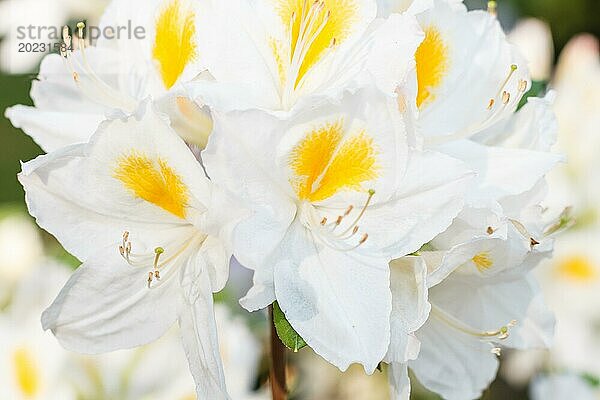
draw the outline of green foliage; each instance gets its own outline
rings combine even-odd
[[[287,320],[283,312],[280,308],[277,302],[273,302],[273,318],[275,327],[278,335],[283,344],[292,351],[296,352],[300,349],[306,346],[306,342],[302,338],[294,329]]]
[[[547,87],[548,83],[544,81],[532,81],[532,84],[530,90],[524,94],[518,106],[518,109],[522,108],[526,104],[529,97],[542,97],[546,92]]]

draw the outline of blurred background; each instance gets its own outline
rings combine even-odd
[[[569,162],[550,176],[552,198],[548,200],[548,207],[569,205],[576,222],[557,242],[554,259],[538,269],[546,299],[557,314],[557,331],[555,344],[552,350],[504,353],[498,378],[482,399],[525,399],[570,398],[574,400],[600,398],[600,201],[600,64],[598,38],[600,34],[600,2],[596,0],[499,0],[498,5],[499,19],[513,42],[521,48],[528,59],[537,90],[557,89],[555,107],[560,127],[558,150],[567,154]],[[79,262],[61,249],[51,236],[37,228],[26,212],[23,192],[16,178],[21,162],[43,153],[30,138],[0,116],[0,142],[2,146],[0,164],[0,399],[157,399],[194,399],[194,389],[176,332],[145,348],[95,357],[83,357],[63,351],[50,334],[41,332],[39,317]],[[234,265],[231,281],[225,291],[218,295],[217,314],[228,385],[234,399],[269,399],[266,389],[267,365],[264,356],[267,346],[266,316],[260,313],[252,315],[243,312],[236,301],[247,289],[250,273]],[[34,55],[16,64],[8,62],[8,53],[14,46],[7,34],[9,22],[21,18],[27,26],[32,20],[59,26],[81,20],[96,21],[106,4],[106,0],[0,0],[0,110],[15,104],[32,104],[29,95],[31,80],[35,78],[40,59]],[[378,399],[388,399],[386,374],[378,372],[368,378],[359,367],[342,374],[307,350],[290,355],[289,381],[294,399]],[[416,399],[437,399],[417,385],[412,396]],[[467,0],[469,8],[485,8],[487,1]],[[17,370],[16,382],[5,382],[11,370]],[[15,3],[22,14],[14,15]]]

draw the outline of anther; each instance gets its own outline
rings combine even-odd
[[[535,247],[535,246],[540,244],[540,242],[539,242],[533,238],[530,238],[530,244],[531,248]]]
[[[490,99],[487,109],[490,110],[492,109],[495,103],[495,100],[494,99]]]
[[[499,357],[501,356],[501,348],[499,347],[494,347],[491,349],[491,353]]]
[[[338,216],[338,217],[335,223],[337,227],[338,226],[341,224],[341,223],[343,219],[343,216]]]
[[[494,233],[494,229],[490,226],[489,226],[486,231],[488,235],[492,235]]]
[[[354,207],[351,205],[350,205],[345,212],[344,215],[345,216],[349,215],[352,211]]]
[[[325,225],[326,225],[328,219],[326,218],[328,217],[323,217],[323,218],[320,223],[320,225],[324,226]]]
[[[149,273],[147,283],[148,284],[148,288],[150,288],[153,280],[153,277],[154,275],[152,271],[150,272]]]
[[[511,96],[509,92],[505,91],[504,91],[502,95],[502,101],[504,105],[508,104]]]
[[[359,242],[359,246],[360,245],[364,244],[367,240],[369,236],[367,235],[369,234],[365,233]]]
[[[519,82],[518,89],[520,92],[524,92],[526,90],[527,86],[527,81],[523,79],[520,79]]]

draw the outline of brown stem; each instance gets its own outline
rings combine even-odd
[[[270,378],[272,397],[273,400],[287,400],[286,377],[286,349],[277,334],[273,318],[273,308],[272,304],[269,308],[269,316],[271,333],[270,344],[271,353],[270,374]]]

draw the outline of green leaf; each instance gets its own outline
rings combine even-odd
[[[517,109],[520,109],[526,104],[529,97],[540,97],[544,95],[548,86],[547,82],[543,81],[533,81],[530,90],[523,95],[521,99]]]
[[[593,387],[596,388],[600,387],[600,379],[599,377],[589,373],[584,373],[583,375],[582,373],[582,378],[587,381],[588,384]]]
[[[273,302],[273,319],[277,334],[284,345],[291,350],[295,352],[302,348],[306,346],[306,342],[302,338],[294,329],[287,320],[283,312],[280,308],[277,302]]]

